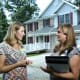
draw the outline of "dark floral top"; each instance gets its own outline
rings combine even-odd
[[[7,58],[5,62],[5,65],[10,65],[16,63],[16,62],[26,58],[26,53],[24,49],[21,49],[20,51],[16,49],[15,49],[5,42],[2,42],[0,45],[0,54],[5,54]],[[19,68],[16,68],[7,73],[3,73],[3,80],[27,80],[27,73],[26,68],[22,67],[17,67]]]

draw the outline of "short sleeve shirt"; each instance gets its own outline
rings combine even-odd
[[[24,49],[20,50],[17,50],[15,49],[5,42],[2,42],[0,45],[0,54],[4,54],[7,58],[6,62],[5,60],[5,65],[10,65],[16,63],[18,61],[22,60],[26,58],[26,53]],[[26,68],[22,67],[17,67],[19,68],[16,68],[7,73],[4,73],[3,76],[3,80],[27,80],[27,77]]]

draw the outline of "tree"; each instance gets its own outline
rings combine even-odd
[[[6,17],[4,13],[3,8],[1,8],[0,11],[0,41],[1,43],[6,33],[8,25]]]
[[[11,13],[11,15],[10,16],[12,21],[19,21],[23,23],[28,20],[32,18],[35,11],[39,11],[39,10],[38,6],[34,3],[32,5],[31,0],[0,0],[0,34],[2,34],[0,37],[1,41],[0,39],[1,42],[3,37],[4,36],[7,29],[8,24],[7,23],[6,15],[4,13],[5,9]],[[25,43],[25,38],[23,42]]]
[[[74,4],[80,7],[80,0],[75,0],[75,3]]]
[[[24,22],[32,18],[32,16],[34,13],[34,12],[39,10],[38,6],[36,5],[38,4],[33,3],[35,4],[31,4],[31,1],[30,3],[31,0],[7,0],[6,3],[5,8],[7,8],[7,10],[11,12],[12,21],[17,21]]]

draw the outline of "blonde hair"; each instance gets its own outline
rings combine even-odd
[[[7,34],[5,35],[4,40],[5,41],[10,45],[12,46],[16,43],[20,43],[19,39],[18,41],[17,38],[15,37],[16,31],[20,29],[20,27],[24,27],[24,25],[22,23],[18,22],[13,22],[8,28]]]
[[[55,48],[54,48],[54,52],[57,52],[58,51],[60,52],[60,54],[63,53],[66,49],[68,49],[74,46],[76,46],[75,34],[74,34],[74,31],[73,28],[71,24],[63,24],[63,25],[60,25],[58,26],[58,29],[60,29],[68,37],[66,38],[66,42],[65,42],[63,47],[61,46],[61,43],[59,43],[58,45],[55,46]],[[62,47],[62,48],[61,48]]]

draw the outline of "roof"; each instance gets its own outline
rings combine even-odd
[[[56,31],[57,29],[53,27],[46,27],[48,26],[45,27],[40,29],[34,32],[33,35],[38,36],[45,36],[43,35],[47,36],[45,35],[51,35],[52,33],[56,33]]]
[[[31,33],[32,35],[37,36],[42,36],[51,35],[55,35],[57,31],[57,28],[51,27],[46,26],[46,27],[40,29],[36,31]],[[76,33],[80,33],[80,25],[75,25],[77,26],[73,26],[74,32]]]
[[[50,6],[50,4],[51,6],[54,1],[55,0],[53,0],[51,2],[45,9],[41,14],[39,17],[41,17],[44,13]]]
[[[56,15],[54,14],[55,15],[47,16],[40,18],[31,19],[25,22],[25,24],[32,23],[33,22],[37,22],[44,19],[52,18]]]
[[[53,5],[51,4],[55,1],[53,0],[51,2],[43,12],[38,18],[34,18],[27,21],[24,23],[27,24],[32,22],[36,22],[40,20],[52,17],[57,14],[54,13],[57,12],[65,3],[73,7],[77,10],[80,9],[79,7],[73,4],[72,3],[65,0],[61,0],[64,1],[57,7],[55,11],[54,11],[52,16],[47,16],[40,18],[44,13],[50,6],[51,5]]]
[[[77,10],[79,10],[80,8],[79,7],[75,5],[70,2],[63,0],[63,3],[60,5],[59,6],[55,11],[54,13],[58,11],[65,3],[71,6]]]
[[[64,3],[65,5],[65,3],[71,6],[77,10],[79,10],[80,8],[72,3],[68,1],[64,0],[62,0],[63,2],[58,6],[60,7],[56,8],[55,12],[59,10]],[[54,1],[55,0],[52,0],[50,4],[48,6],[39,17],[41,17],[44,13],[50,6]],[[53,13],[54,15],[54,12]]]

